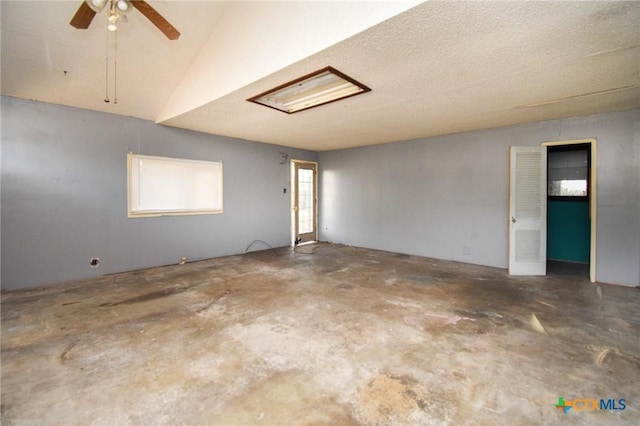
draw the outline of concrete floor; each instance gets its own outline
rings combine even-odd
[[[299,246],[296,254],[285,248],[261,252],[128,273],[32,289],[2,293],[2,425],[20,425],[166,425],[421,424],[425,425],[640,424],[640,290],[588,283],[584,278],[561,274],[537,278],[509,278],[504,270],[336,245]],[[559,398],[626,399],[626,410],[564,413],[554,407]]]

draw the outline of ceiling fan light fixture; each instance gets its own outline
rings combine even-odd
[[[97,13],[101,12],[107,4],[107,0],[85,0],[86,4],[94,11]]]
[[[108,31],[113,32],[117,31],[117,25],[114,23],[109,23],[107,27]]]
[[[130,2],[126,0],[118,0],[116,3],[116,5],[119,11],[124,13],[128,11],[130,7]]]
[[[137,0],[133,1],[127,0],[82,0],[80,6],[70,21],[70,25],[74,28],[84,30],[88,29],[95,16],[108,6],[108,15],[114,14],[118,17],[120,17],[126,22],[126,13],[133,8],[137,9],[144,16],[154,25],[170,40],[177,40],[180,36],[180,32],[163,17],[151,6],[144,0]]]
[[[331,67],[326,67],[248,99],[246,101],[257,103],[290,114],[367,92],[372,90],[350,77]]]

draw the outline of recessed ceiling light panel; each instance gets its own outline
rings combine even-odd
[[[250,98],[246,100],[290,114],[370,91],[371,89],[348,76],[331,67],[327,67]]]

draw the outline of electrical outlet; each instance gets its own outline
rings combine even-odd
[[[470,247],[466,246],[463,246],[463,255],[468,256],[470,255],[471,251]]]

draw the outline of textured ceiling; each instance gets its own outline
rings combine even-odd
[[[209,37],[212,29],[221,19],[227,7],[226,3],[210,2],[187,3],[172,1],[154,0],[149,3],[182,33],[179,41],[170,41],[136,10],[130,12],[126,23],[119,24],[117,66],[117,80],[118,104],[104,102],[105,94],[106,14],[96,15],[88,30],[76,30],[69,23],[82,1],[2,1],[0,2],[1,24],[2,95],[11,96],[148,119],[154,121]],[[113,82],[110,82],[111,95],[113,99]],[[110,55],[113,61],[113,42]]]
[[[427,2],[406,10],[410,5],[395,9],[384,3],[353,3],[335,10],[335,24],[348,29],[322,32],[321,19],[326,14],[328,2],[284,3],[175,2],[154,0],[149,2],[182,32],[180,40],[171,43],[140,15],[130,14],[127,27],[119,31],[118,76],[118,105],[104,103],[105,22],[94,22],[88,31],[76,31],[67,23],[77,8],[78,2],[2,2],[2,94],[155,120],[162,124],[206,132],[321,151],[417,138],[513,124],[640,108],[640,2]],[[247,98],[329,64],[372,88],[372,92],[291,115],[247,102]],[[283,6],[295,13],[299,27],[310,29],[308,36],[278,22]],[[259,13],[272,26],[255,24],[256,8],[267,8]],[[354,4],[363,11],[358,19],[352,18]],[[269,8],[281,10],[269,18]]]

